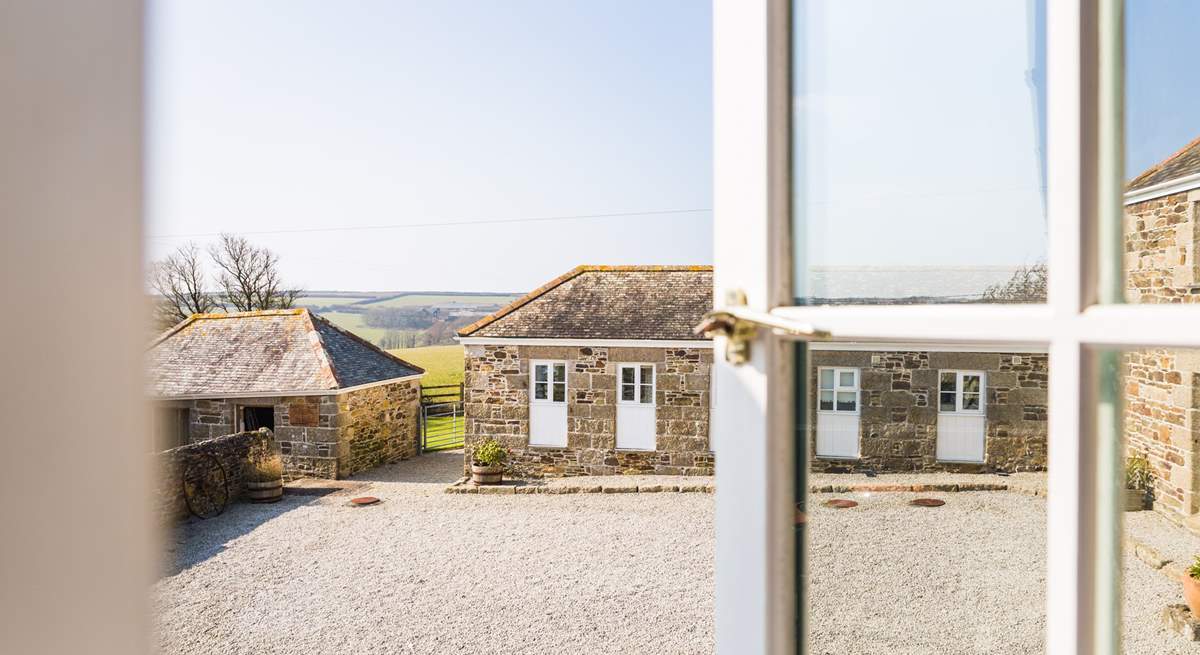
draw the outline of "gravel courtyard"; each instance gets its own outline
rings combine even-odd
[[[307,655],[365,653],[711,653],[713,649],[713,495],[693,493],[480,496],[442,493],[459,473],[459,455],[427,455],[358,477],[383,504],[362,509],[345,506],[349,495],[292,496],[275,505],[235,505],[220,518],[185,523],[172,540],[172,561],[152,589],[158,647],[162,653],[303,653]],[[1041,653],[1044,630],[1044,499],[1003,492],[945,493],[946,506],[929,510],[906,505],[913,493],[850,494],[861,506],[838,511],[815,504],[831,496],[818,494],[809,513],[812,653],[931,653]],[[1126,565],[1126,652],[1158,655],[1196,652],[1177,637],[1158,628],[1157,611],[1180,597],[1176,584],[1132,558]]]

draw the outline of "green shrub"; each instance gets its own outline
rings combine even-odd
[[[1200,580],[1200,555],[1197,555],[1193,563],[1187,570],[1187,572],[1190,578]]]
[[[482,466],[491,466],[500,464],[506,461],[508,454],[507,450],[502,446],[493,438],[488,438],[473,451],[473,460],[475,464]]]
[[[1147,458],[1143,455],[1138,454],[1127,458],[1125,469],[1125,484],[1127,489],[1139,489],[1144,490],[1149,488],[1152,482],[1153,475]]]

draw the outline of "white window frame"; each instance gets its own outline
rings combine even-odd
[[[568,362],[561,360],[531,360],[529,371],[529,389],[528,394],[530,404],[547,405],[562,405],[568,403],[569,385],[569,369]],[[536,386],[538,382],[536,378],[536,371],[538,366],[547,366],[547,399],[536,399]],[[555,365],[563,365],[564,373],[563,382],[555,382],[553,378]],[[553,401],[555,384],[561,384],[563,388],[563,401]]]
[[[1046,652],[1053,655],[1118,652],[1120,549],[1115,485],[1101,482],[1117,478],[1117,407],[1101,400],[1096,350],[1115,347],[1200,347],[1200,305],[1120,306],[1120,298],[1122,191],[1121,99],[1122,31],[1120,0],[1049,0],[1047,4],[1047,125],[1048,301],[1045,305],[792,306],[791,267],[791,4],[786,0],[714,0],[714,305],[725,306],[731,294],[741,292],[748,309],[773,314],[776,319],[826,330],[837,340],[953,344],[998,343],[1049,348],[1049,414],[1047,526]],[[717,439],[716,554],[716,640],[718,653],[792,653],[804,634],[797,634],[796,573],[794,484],[793,343],[773,330],[758,329],[747,363],[735,366],[724,359],[725,338],[715,340],[712,433],[737,434],[737,440]]]
[[[850,367],[819,367],[817,373],[817,412],[825,414],[852,415],[859,415],[861,411],[861,369]],[[855,396],[855,408],[851,410],[844,410],[838,409],[837,397],[839,393],[847,393],[854,392]],[[832,409],[822,409],[820,396],[822,391],[830,391],[834,393]],[[821,386],[821,374],[825,371],[832,371],[834,384],[832,388],[825,388]],[[854,384],[850,387],[841,386],[841,375],[844,371],[854,374]]]
[[[937,396],[936,401],[939,414],[973,415],[974,416],[985,415],[987,404],[986,398],[987,386],[987,376],[985,371],[968,370],[943,369],[938,371],[937,387],[936,392]],[[975,376],[980,378],[979,407],[973,410],[963,408],[963,401],[965,393],[963,381],[966,376]],[[941,380],[944,374],[955,374],[955,410],[946,410],[942,408],[941,397],[942,393]]]
[[[617,401],[618,405],[637,406],[656,406],[656,388],[658,377],[658,372],[654,364],[649,362],[623,362],[618,365],[616,385]],[[631,401],[623,400],[622,395],[624,385],[622,372],[626,369],[632,369],[635,373],[635,380],[633,384],[635,388],[635,399]],[[651,367],[652,372],[651,382],[647,385],[643,380],[642,367]],[[642,386],[650,386],[650,402],[641,402]]]

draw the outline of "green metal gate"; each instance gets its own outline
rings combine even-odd
[[[421,390],[420,410],[422,438],[422,451],[427,452],[463,448],[465,427],[463,384],[451,385],[423,386]]]

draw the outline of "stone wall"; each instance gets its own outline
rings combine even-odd
[[[189,513],[184,496],[181,476],[190,462],[205,464],[208,471],[208,454],[216,457],[223,469],[231,503],[241,497],[245,492],[244,467],[253,446],[270,444],[271,434],[264,432],[244,432],[199,441],[155,454],[158,473],[155,494],[155,510],[160,520],[166,522],[186,517]],[[214,483],[220,482],[214,477]]]
[[[309,477],[336,479],[381,464],[405,459],[417,454],[419,446],[419,380],[407,380],[343,393],[317,396],[297,396],[167,401],[169,405],[178,406],[181,402],[190,409],[189,435],[192,442],[229,434],[236,430],[235,411],[239,406],[272,406],[274,415],[275,434],[283,461],[285,480]]]
[[[466,349],[466,450],[464,470],[468,468],[472,447],[484,439],[494,437],[510,451],[508,474],[523,477],[628,474],[708,475],[713,473],[714,458],[708,444],[711,348],[656,348],[471,345]],[[617,367],[621,363],[653,363],[656,371],[656,449],[648,452],[616,449]],[[565,360],[568,364],[567,395],[567,447],[561,448],[529,446],[529,387],[530,360]]]
[[[1048,357],[1044,354],[915,352],[810,351],[810,415],[807,426],[811,470],[833,472],[871,470],[892,472],[947,471],[973,472],[999,469],[1012,472],[1045,470],[1047,459],[1047,411]],[[936,458],[938,413],[937,400],[939,370],[973,370],[986,372],[985,413],[985,460],[982,465],[940,462]],[[820,459],[816,457],[816,428],[817,376],[819,367],[860,368],[860,460]]]
[[[1197,262],[1197,244],[1200,240],[1196,218],[1196,206],[1200,199],[1200,190],[1180,193],[1128,205],[1125,209],[1125,255],[1126,301],[1132,303],[1189,303],[1200,302],[1200,267]]]

